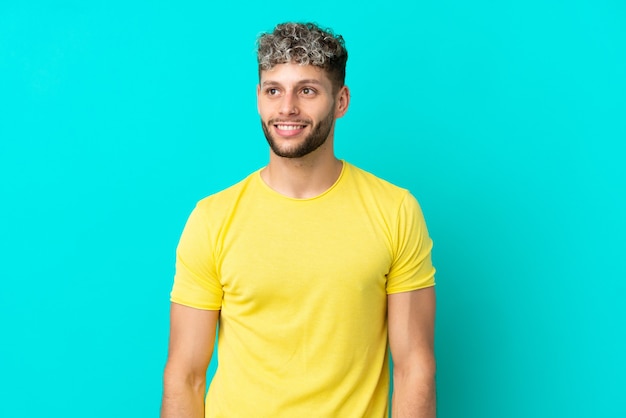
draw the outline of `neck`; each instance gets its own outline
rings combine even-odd
[[[319,149],[303,158],[284,158],[271,153],[269,163],[261,172],[261,177],[268,186],[277,192],[288,197],[300,199],[312,198],[318,196],[326,191],[336,182],[340,175],[344,164],[335,157],[333,153],[318,153]]]

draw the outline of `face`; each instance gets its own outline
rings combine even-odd
[[[319,149],[333,136],[335,119],[342,116],[347,109],[348,99],[347,87],[334,94],[332,84],[323,69],[308,65],[278,64],[270,70],[261,72],[261,78],[257,92],[258,108],[264,133],[273,153],[280,157],[289,158],[301,158]]]

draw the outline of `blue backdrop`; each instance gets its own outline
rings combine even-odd
[[[440,418],[626,417],[625,269],[626,5],[622,0],[408,1],[353,4],[324,0],[300,6],[289,1],[249,4],[194,1],[57,1],[4,2],[0,7],[0,315],[3,333],[0,348],[0,417],[157,417],[167,345],[169,296],[177,241],[187,216],[198,199],[226,187],[266,163],[268,152],[256,114],[254,42],[257,34],[284,20],[312,20],[344,34],[350,54],[347,81],[352,91],[351,109],[337,127],[337,155],[411,190],[421,202],[433,237],[439,296],[437,334],[439,414]]]

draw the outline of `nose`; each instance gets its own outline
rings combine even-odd
[[[297,98],[294,94],[285,94],[282,99],[280,106],[280,114],[285,115],[293,115],[298,113]]]

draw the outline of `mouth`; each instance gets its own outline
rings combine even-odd
[[[274,124],[275,128],[279,130],[288,131],[292,130],[305,129],[303,128],[307,125],[294,125],[278,124]]]
[[[277,134],[283,137],[291,137],[296,136],[303,132],[308,125],[298,122],[276,122],[272,124]]]

